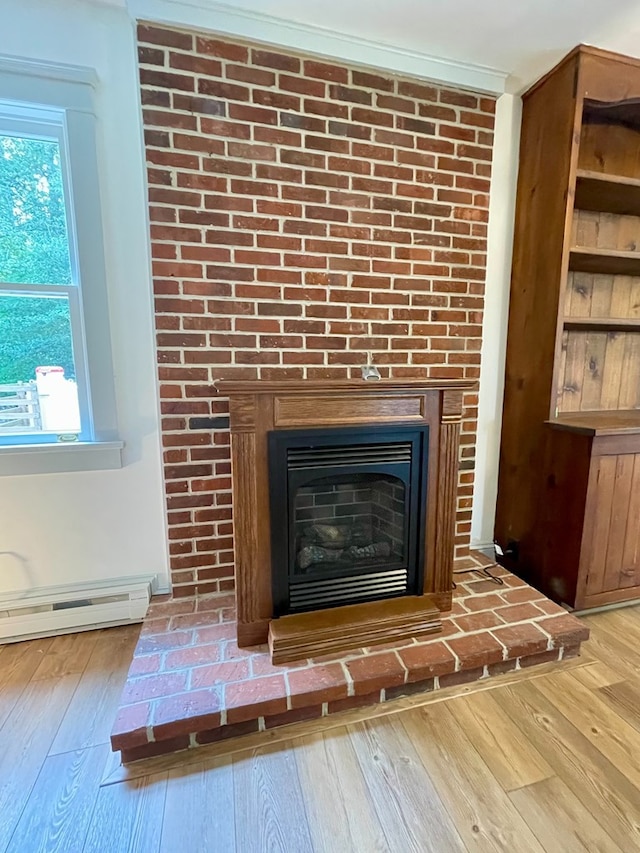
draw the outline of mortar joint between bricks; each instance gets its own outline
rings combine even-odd
[[[287,670],[284,674],[284,678],[286,691],[286,710],[292,710],[291,686],[289,682],[289,673]]]
[[[355,689],[353,680],[349,670],[344,661],[340,661],[340,665],[343,671],[347,685],[347,696],[351,697],[355,695]]]
[[[449,645],[446,640],[443,640],[444,645],[454,658],[455,664],[454,672],[460,671],[461,667],[461,660],[455,652]],[[483,633],[485,629],[484,628]]]
[[[492,633],[491,629],[488,634],[499,643],[502,647],[502,657],[503,661],[508,660],[509,656],[509,650],[508,646]]]
[[[403,683],[406,684],[408,681],[408,676],[409,674],[408,669],[404,663],[397,648],[394,652],[395,656],[401,667],[404,675]]]
[[[537,620],[533,623],[541,632],[546,635],[548,639],[547,646],[547,650],[552,650],[557,647],[555,644],[556,640],[551,633],[544,628]],[[549,618],[545,613],[542,618]],[[535,618],[538,619],[538,617]]]

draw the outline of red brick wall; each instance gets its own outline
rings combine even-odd
[[[163,440],[172,573],[175,595],[229,588],[233,584],[232,505],[226,401],[217,398],[212,383],[218,378],[357,377],[369,351],[385,376],[479,377],[494,99],[283,52],[155,26],[139,26],[140,75],[147,158]],[[457,535],[458,552],[468,548],[478,396],[468,394],[463,425]]]

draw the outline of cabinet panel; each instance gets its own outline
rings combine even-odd
[[[621,125],[616,127],[609,124],[586,124],[582,127],[578,165],[581,169],[603,173],[607,173],[634,178],[638,177],[638,164],[640,160],[640,135],[632,128]]]
[[[640,319],[640,277],[634,276],[603,274],[569,271],[565,295],[564,314],[565,320],[581,318],[612,319],[624,319],[635,320]],[[638,233],[640,238],[640,222]]]
[[[564,332],[562,346],[557,403],[558,413],[626,409],[640,408],[640,331],[625,332],[617,331],[583,331],[569,330]]]
[[[634,587],[640,584],[640,454],[626,454],[617,456],[594,457],[589,486],[587,515],[593,518],[594,523],[587,531],[584,558],[587,569],[587,595],[590,596],[622,588]]]

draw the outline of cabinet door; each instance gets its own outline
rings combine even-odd
[[[635,597],[631,588],[640,586],[640,453],[619,454],[593,457],[590,475],[582,559],[587,568],[586,596],[589,600],[593,596],[602,597],[601,603]],[[620,595],[613,594],[620,589]]]

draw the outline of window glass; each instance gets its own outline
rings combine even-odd
[[[86,410],[87,391],[85,374],[79,377],[77,368],[85,363],[79,287],[73,271],[75,267],[67,215],[62,120],[40,119],[36,109],[33,118],[8,117],[0,131],[0,443],[71,440],[90,435]]]
[[[56,296],[16,295],[0,292],[0,435],[50,432],[55,434],[78,433],[80,429],[80,414],[73,349],[69,298],[65,295]]]
[[[0,135],[0,281],[30,284],[71,284],[72,277],[66,217],[60,147],[56,140],[6,135]]]

